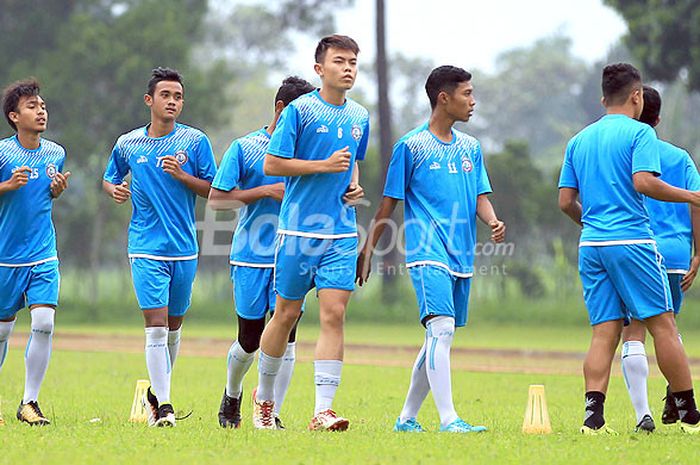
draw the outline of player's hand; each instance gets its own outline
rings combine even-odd
[[[359,204],[360,200],[364,198],[364,189],[360,185],[355,183],[351,183],[343,197],[343,199],[346,204],[351,206]]]
[[[112,193],[112,197],[117,204],[122,204],[127,201],[131,197],[131,193],[128,186],[128,184],[125,180],[121,185],[116,185]]]
[[[266,196],[271,198],[279,202],[281,202],[284,196],[285,192],[285,185],[283,182],[272,184],[267,186]]]
[[[13,191],[17,190],[26,185],[29,179],[29,175],[32,171],[31,167],[25,166],[21,166],[15,170],[12,174],[11,178],[5,182],[7,192],[8,191]]]
[[[51,194],[53,198],[58,198],[68,187],[68,180],[71,176],[71,172],[67,171],[66,173],[57,172],[56,175],[52,181],[50,187]]]
[[[492,221],[488,224],[492,231],[491,240],[496,243],[500,243],[505,240],[505,236],[506,226],[504,222],[497,219]]]
[[[356,281],[360,287],[368,281],[371,271],[371,254],[368,255],[365,251],[361,251],[358,255],[356,270]]]
[[[175,180],[182,180],[186,174],[181,165],[174,156],[167,156],[162,159],[162,166],[164,171],[172,176]]]
[[[325,172],[332,173],[337,173],[344,172],[348,170],[350,166],[351,154],[349,151],[349,147],[345,146],[344,148],[336,151],[326,160],[326,168]]]
[[[700,256],[694,256],[691,261],[690,268],[688,272],[684,276],[681,281],[681,288],[682,292],[687,292],[692,285],[700,267]]]

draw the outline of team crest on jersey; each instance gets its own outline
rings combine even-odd
[[[46,175],[51,179],[53,179],[56,175],[58,171],[57,167],[52,163],[49,163],[46,167]]]
[[[183,150],[178,150],[174,155],[174,156],[180,165],[184,165],[188,160],[187,152]]]
[[[467,156],[463,156],[462,159],[462,170],[466,173],[470,173],[473,169],[473,164],[469,157]]]
[[[361,127],[358,125],[354,124],[351,130],[351,134],[354,140],[358,142],[359,142],[362,137],[363,133]]]

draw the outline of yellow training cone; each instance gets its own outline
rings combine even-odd
[[[544,385],[529,385],[528,400],[523,424],[522,428],[522,432],[526,434],[548,434],[552,432],[547,406],[545,394]]]

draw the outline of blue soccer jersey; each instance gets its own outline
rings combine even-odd
[[[649,214],[651,222],[651,228],[654,234],[659,251],[664,258],[669,273],[678,272],[686,273],[690,263],[692,247],[692,229],[689,205],[682,203],[665,202],[645,197],[644,203]],[[676,187],[693,191],[700,191],[700,176],[694,162],[686,151],[660,139],[659,146],[662,180]]]
[[[31,167],[28,183],[17,190],[0,194],[0,266],[26,266],[57,259],[56,236],[51,216],[52,210],[52,200],[50,185],[57,172],[62,171],[65,159],[65,151],[63,147],[49,140],[42,139],[39,148],[32,150],[24,148],[16,136],[0,140],[0,183],[9,180],[16,169],[23,166]]]
[[[578,190],[582,206],[582,218],[583,228],[580,239],[582,245],[598,245],[626,243],[633,241],[653,241],[649,218],[644,205],[643,196],[634,189],[633,174],[643,172],[661,173],[657,136],[654,130],[648,125],[621,114],[607,115],[585,128],[569,141],[560,177],[559,188],[572,188]]]
[[[300,97],[287,106],[283,112],[270,142],[268,154],[284,158],[295,158],[305,160],[326,160],[335,152],[347,146],[352,156],[349,170],[341,173],[323,173],[285,178],[285,194],[281,207],[279,222],[279,233],[324,238],[352,237],[357,235],[355,208],[346,206],[342,199],[350,184],[354,162],[364,159],[369,139],[369,113],[364,107],[349,99],[341,106],[332,105],[324,101],[317,90]]]
[[[468,277],[473,274],[474,250],[476,238],[476,209],[478,196],[492,192],[479,142],[469,135],[453,130],[451,143],[442,142],[430,132],[427,123],[408,133],[395,144],[387,174],[384,196],[404,200],[406,255],[407,267],[422,265],[434,265],[445,268],[457,277]]]
[[[274,267],[275,238],[278,224],[280,202],[271,198],[263,198],[241,208],[236,230],[233,235],[230,259],[232,265],[266,267]],[[283,182],[281,177],[266,176],[263,171],[264,158],[267,152],[270,140],[267,130],[263,128],[238,139],[233,142],[224,155],[211,187],[224,191],[230,191],[237,188],[245,190],[267,185]]]
[[[131,185],[133,211],[129,229],[128,252],[130,258],[149,258],[159,260],[193,259],[197,257],[198,249],[196,234],[195,207],[196,194],[163,170],[162,161],[165,156],[173,156],[180,162],[182,169],[189,174],[211,182],[216,174],[216,164],[209,139],[202,131],[178,123],[170,134],[157,138],[148,137],[147,127],[142,127],[120,136],[114,147],[104,175],[105,180],[113,184],[120,184],[130,171],[132,176]]]

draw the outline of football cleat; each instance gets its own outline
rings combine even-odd
[[[662,424],[674,424],[679,421],[680,418],[678,410],[675,404],[673,395],[670,390],[670,386],[667,386],[666,396],[663,399],[665,402],[662,414]]]
[[[241,413],[240,408],[241,406],[242,392],[237,398],[228,396],[225,389],[222,398],[218,415],[219,425],[224,428],[232,428],[236,429],[240,427],[241,423]]]
[[[654,432],[655,428],[655,423],[653,419],[650,415],[646,414],[635,427],[635,432],[641,432],[650,433]]]
[[[311,431],[344,431],[348,429],[349,425],[349,420],[339,416],[331,409],[327,409],[318,413],[314,416],[309,424],[308,429]]]
[[[274,420],[276,429],[279,430],[284,430],[286,429],[282,421],[278,415],[277,414],[273,414],[274,416]]]
[[[253,408],[252,420],[254,429],[266,429],[273,430],[277,429],[276,426],[273,413],[274,407],[274,402],[269,400],[260,402],[256,399],[257,389],[254,389],[252,394]]]
[[[144,408],[148,413],[148,418],[147,420],[148,426],[154,426],[158,418],[158,414],[159,404],[156,396],[152,393],[150,385],[142,397],[142,404]]]
[[[396,421],[392,431],[397,432],[410,432],[421,433],[425,431],[415,418],[408,418],[405,422],[401,422],[400,416]]]
[[[446,426],[440,426],[440,432],[461,433],[479,433],[487,431],[487,428],[484,426],[474,426],[470,424],[459,418],[458,418]]]
[[[25,422],[32,426],[43,426],[48,425],[51,423],[42,413],[37,402],[35,401],[31,401],[25,404],[20,402],[17,413],[17,419],[23,422]]]
[[[610,428],[606,425],[596,429],[591,428],[585,425],[583,425],[580,430],[581,433],[585,435],[611,435],[615,436],[620,435],[616,431]]]
[[[154,424],[155,427],[174,427],[176,423],[176,420],[173,407],[171,404],[163,404],[159,406],[157,413],[157,418]]]

